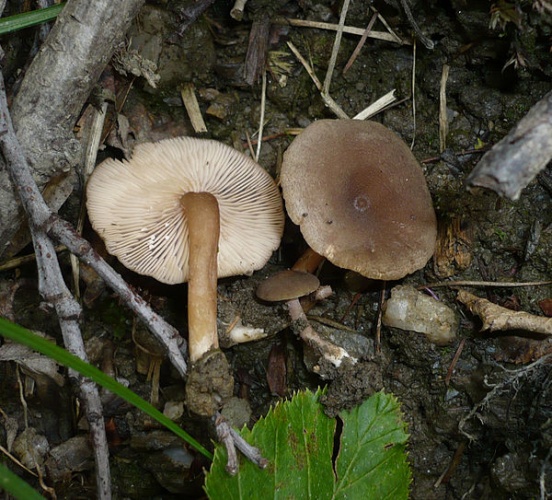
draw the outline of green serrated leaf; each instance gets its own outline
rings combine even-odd
[[[390,498],[396,499],[407,498],[410,481],[410,472],[406,459],[405,447],[408,437],[405,424],[401,419],[398,400],[393,396],[381,392],[375,394],[361,405],[350,412],[344,412],[340,415],[343,420],[343,428],[339,453],[336,465],[337,479],[334,492],[334,498],[375,498],[379,499]]]
[[[319,401],[320,390],[315,393],[308,391],[298,393],[289,401],[279,404],[262,419],[257,422],[250,432],[246,427],[241,433],[247,441],[261,449],[263,456],[269,460],[269,465],[264,471],[244,459],[237,475],[233,477],[225,473],[226,453],[222,446],[217,447],[211,469],[206,478],[205,489],[210,499],[273,498],[329,499],[338,498],[384,498],[407,499],[411,475],[406,458],[405,447],[408,435],[400,415],[399,404],[394,396],[378,393],[352,411],[340,415],[343,425],[339,436],[338,453],[334,471],[334,441],[336,437],[336,420],[326,416]]]
[[[270,410],[266,417],[258,421],[251,431],[244,429],[242,435],[250,443],[260,448],[263,454],[269,461],[268,467],[262,470],[250,462],[242,461],[239,473],[231,478],[225,470],[226,453],[223,447],[217,446],[212,468],[206,479],[205,489],[210,498],[217,499],[266,498],[330,498],[334,480],[331,460],[333,449],[333,439],[336,422],[324,415],[318,401],[320,393],[300,392],[289,401],[279,404]]]

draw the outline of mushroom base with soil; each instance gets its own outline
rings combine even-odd
[[[219,350],[211,350],[195,363],[194,363],[190,369],[185,389],[186,395],[186,405],[191,412],[204,417],[212,417],[227,399],[232,398],[234,386],[234,380],[230,370],[229,364],[223,352]]]

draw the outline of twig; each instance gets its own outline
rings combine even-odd
[[[180,26],[177,32],[178,36],[183,36],[184,32],[196,21],[199,16],[205,12],[210,5],[214,3],[214,0],[198,0],[181,9],[179,14],[181,22]]]
[[[381,331],[383,312],[385,300],[386,290],[386,281],[382,281],[382,287],[380,293],[380,297],[378,303],[378,309],[376,326],[375,343],[375,350],[376,354],[381,354]]]
[[[170,325],[160,316],[152,310],[145,300],[135,293],[117,272],[112,269],[97,253],[92,247],[89,242],[77,235],[69,223],[60,218],[57,214],[52,214],[48,222],[50,226],[49,234],[65,245],[69,251],[78,256],[80,260],[91,266],[106,283],[121,299],[146,325],[150,331],[166,350],[170,361],[182,377],[186,376],[187,366],[182,353],[186,351],[186,343],[175,328]]]
[[[552,336],[552,318],[534,315],[523,311],[514,311],[493,303],[488,300],[476,296],[463,290],[460,290],[456,299],[461,302],[469,309],[471,313],[480,317],[483,323],[482,330],[487,330],[491,332],[507,330],[523,330],[550,336]]]
[[[346,17],[350,2],[350,0],[344,0],[341,11],[339,23],[334,42],[330,59],[328,64],[328,68],[326,74],[322,90],[323,94],[329,95],[329,91],[338,53],[340,48],[341,41]]]
[[[401,4],[409,22],[415,33],[419,41],[428,49],[433,49],[435,45],[434,42],[424,35],[415,20],[410,9],[409,5],[407,0],[400,0]]]
[[[445,386],[448,387],[453,374],[454,370],[464,348],[466,341],[464,337],[459,344],[457,349],[447,371],[445,379]]]
[[[99,110],[90,104],[87,110],[90,114],[86,123],[89,124],[89,129],[83,134],[85,138],[84,143],[84,167],[82,173],[82,184],[85,185],[94,168],[97,158],[97,153],[101,142],[107,109],[107,102],[103,102]],[[77,300],[80,300],[80,266],[79,261],[74,254],[70,254],[70,260],[72,269],[73,281],[73,291]],[[82,235],[86,214],[86,208],[84,195],[80,202],[80,208],[76,230],[79,235]]]
[[[416,86],[415,88],[416,82],[416,49],[417,47],[416,40],[414,40],[413,45],[413,59],[411,81],[412,105],[413,127],[413,132],[412,141],[410,147],[411,151],[414,147],[416,134],[417,125],[416,120]]]
[[[31,254],[13,258],[6,261],[0,264],[0,272],[16,268],[20,266],[30,262],[35,261],[36,257],[34,253]],[[60,245],[55,247],[56,254],[67,250],[64,246]]]
[[[362,36],[350,57],[343,70],[344,75],[350,68],[360,53],[363,47],[374,24],[378,17],[378,13],[375,12],[369,22]]]
[[[261,101],[261,106],[259,122],[258,137],[262,138],[264,124],[266,103],[266,90],[267,84],[266,69],[263,69],[262,76]],[[260,154],[263,141],[259,140],[257,143],[257,145],[255,157],[255,161],[259,161]]]
[[[25,157],[17,139],[10,118],[4,86],[3,77],[0,72],[0,146],[13,182],[17,187],[21,200],[28,217],[37,261],[39,280],[39,290],[44,299],[56,309],[66,349],[83,360],[87,359],[78,321],[81,313],[81,308],[68,289],[63,279],[53,244],[46,234],[43,216],[50,211],[43,200],[33,179]],[[99,498],[111,498],[111,478],[109,466],[109,452],[103,419],[102,406],[97,386],[91,381],[71,370],[70,375],[77,382],[92,436],[96,467],[96,481]]]
[[[448,122],[447,107],[446,86],[449,74],[450,66],[445,63],[442,68],[442,72],[440,84],[440,90],[439,94],[440,98],[439,103],[439,127],[440,149],[441,154],[446,148],[446,141],[448,133]]]
[[[493,190],[500,195],[516,201],[519,197],[522,189],[545,167],[552,157],[552,92],[549,92],[536,104],[529,111],[509,133],[489,151],[485,155],[466,179],[466,185],[471,186],[480,186]]]
[[[538,359],[534,362],[522,368],[514,370],[510,370],[500,367],[506,372],[512,375],[502,382],[494,385],[491,390],[487,393],[483,399],[472,408],[468,414],[461,419],[458,425],[458,430],[472,442],[476,440],[476,437],[468,433],[464,428],[468,421],[478,414],[478,411],[483,409],[503,390],[509,385],[515,386],[517,380],[518,380],[525,376],[527,376],[534,370],[538,368],[542,365],[549,364],[552,354],[547,354]],[[484,423],[483,419],[479,416],[480,421]]]
[[[307,61],[304,59],[292,42],[287,42],[287,45],[304,67],[318,89],[325,104],[340,118],[348,119],[349,117],[333,99],[327,94],[323,92],[323,88],[322,84]]]
[[[516,282],[480,281],[461,280],[457,281],[451,281],[432,283],[419,286],[418,289],[444,287],[463,287],[467,286],[472,287],[522,287],[543,286],[552,284],[552,280],[544,281]]]
[[[389,92],[375,101],[366,108],[353,117],[353,119],[358,120],[364,120],[372,117],[396,101],[395,93],[396,89],[394,89]]]
[[[266,12],[253,21],[250,32],[244,67],[244,79],[247,84],[251,86],[255,84],[266,69],[266,65],[268,50],[268,42],[270,31],[270,19]]]
[[[195,88],[193,83],[186,83],[181,90],[181,97],[195,132],[200,133],[207,132],[207,128],[203,119],[195,93]]]
[[[234,19],[240,22],[243,18],[245,4],[247,3],[247,0],[236,0],[230,12],[230,16]]]
[[[452,476],[457,468],[464,453],[466,445],[466,441],[462,441],[456,450],[451,461],[448,466],[442,474],[438,479],[434,485],[434,488],[438,488],[442,484],[447,484],[450,480]]]
[[[399,37],[390,26],[384,17],[373,7],[371,7],[372,11],[378,14],[378,18],[380,21],[385,27],[389,33],[391,37],[391,40],[397,43],[402,45],[406,44],[410,45],[412,43],[404,40]]]
[[[268,460],[263,457],[259,449],[248,443],[238,432],[233,429],[225,418],[221,414],[217,412],[214,417],[217,436],[220,441],[225,447],[227,451],[227,462],[226,469],[229,474],[234,475],[237,473],[239,466],[236,451],[236,447],[250,461],[263,470],[268,464]]]
[[[272,20],[274,24],[289,25],[297,27],[303,27],[336,31],[338,30],[338,25],[330,23],[310,21],[299,19],[276,18]],[[368,35],[369,38],[377,39],[397,43],[410,45],[410,42],[401,39],[394,34],[376,31],[371,31]],[[361,36],[365,33],[365,28],[359,28],[348,26],[343,26],[343,33],[351,34]]]

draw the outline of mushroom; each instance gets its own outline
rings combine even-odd
[[[383,280],[397,280],[423,267],[433,254],[436,240],[436,217],[422,170],[408,147],[398,136],[376,121],[340,120],[320,120],[309,125],[293,142],[285,153],[281,170],[281,184],[287,211],[292,221],[299,225],[304,238],[312,249],[340,267],[355,271],[369,278]]]
[[[293,324],[293,328],[302,340],[316,350],[323,359],[338,367],[347,359],[354,364],[357,360],[348,354],[346,350],[321,337],[311,326],[299,299],[316,291],[318,301],[326,298],[332,294],[331,287],[327,286],[321,287],[318,278],[312,274],[291,269],[282,271],[266,279],[257,287],[256,294],[259,299],[266,302],[276,302],[285,301]]]
[[[287,301],[294,300],[311,293],[317,290],[321,284],[315,275],[305,272],[301,272],[293,270],[283,270],[263,281],[256,289],[256,294],[259,299],[266,302]]]
[[[182,137],[137,145],[129,161],[109,159],[98,166],[88,182],[87,191],[87,207],[92,226],[105,242],[108,252],[114,255],[129,269],[168,284],[188,282],[188,313],[189,351],[192,367],[208,357],[211,368],[214,362],[208,355],[218,349],[217,322],[217,278],[250,273],[263,267],[279,244],[283,230],[284,218],[281,198],[277,186],[267,172],[250,158],[226,145],[212,140]],[[196,413],[213,413],[211,408]]]

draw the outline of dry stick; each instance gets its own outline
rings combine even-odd
[[[309,64],[303,57],[299,52],[292,42],[287,42],[287,45],[304,67],[309,75],[313,81],[318,90],[321,92],[321,96],[324,102],[337,117],[344,119],[348,119],[349,117],[333,99],[329,95],[324,93],[322,84],[314,72],[313,68]]]
[[[226,419],[218,412],[214,415],[216,431],[218,439],[225,447],[227,451],[228,459],[226,467],[227,472],[232,475],[236,474],[238,470],[238,460],[236,452],[236,448],[242,452],[247,459],[262,469],[266,468],[268,464],[268,460],[263,457],[259,449],[250,444],[234,429],[230,425]]]
[[[369,118],[375,115],[381,111],[387,108],[398,99],[394,96],[396,89],[394,89],[389,92],[371,104],[363,110],[353,117],[353,119],[358,120],[364,120]]]
[[[267,84],[266,69],[263,69],[262,76],[261,102],[261,106],[259,122],[258,136],[260,139],[257,143],[256,153],[254,159],[258,162],[260,157],[262,142],[263,144],[262,137],[264,124],[266,103],[266,92]]]
[[[444,64],[442,68],[442,72],[440,84],[440,90],[439,94],[440,98],[439,103],[439,127],[440,149],[440,153],[443,153],[446,148],[446,140],[448,133],[448,121],[447,108],[446,85],[448,80],[450,65]]]
[[[538,369],[542,365],[548,365],[552,359],[552,352],[541,357],[532,363],[521,368],[512,370],[504,368],[500,365],[496,365],[511,376],[502,382],[495,384],[482,400],[475,405],[460,421],[458,425],[458,429],[463,435],[469,439],[470,443],[476,441],[476,437],[465,430],[466,423],[475,416],[478,416],[479,421],[484,424],[484,419],[477,413],[491,403],[492,399],[496,397],[500,392],[510,386],[515,388],[515,384],[522,384],[519,381],[522,377],[527,376],[534,370]]]
[[[25,157],[16,137],[8,110],[3,78],[0,72],[0,147],[14,184],[17,188],[23,205],[28,217],[36,255],[39,278],[39,291],[47,303],[54,305],[59,321],[65,346],[68,351],[86,362],[87,358],[79,326],[80,306],[71,294],[64,281],[52,241],[47,237],[46,230],[50,210],[43,200],[33,179]],[[96,471],[96,481],[99,498],[111,498],[111,478],[109,466],[109,452],[103,418],[101,399],[96,385],[90,380],[71,370],[69,375],[77,381],[90,429],[95,457]]]
[[[287,25],[298,27],[303,27],[336,31],[338,30],[338,25],[330,23],[312,21],[299,19],[276,18],[272,20],[274,24]],[[396,43],[410,45],[411,43],[400,38],[390,30],[390,33],[371,31],[368,35],[369,38],[377,39]],[[342,31],[345,33],[361,36],[365,33],[365,28],[360,28],[348,26],[344,26]],[[384,20],[383,19],[380,15],[380,20]]]
[[[324,82],[323,89],[323,94],[329,95],[329,91],[338,53],[339,51],[346,17],[350,2],[350,0],[344,0],[341,12],[340,17],[338,28],[335,38],[333,47]]]
[[[409,5],[407,0],[400,0],[408,20],[416,35],[422,44],[427,48],[431,50],[435,46],[434,42],[424,35],[415,20],[410,9]]]
[[[92,247],[89,242],[80,236],[71,225],[49,209],[42,198],[32,177],[26,188],[34,199],[35,204],[40,206],[41,224],[48,228],[48,233],[85,263],[92,267],[105,282],[138,317],[143,321],[150,331],[164,347],[171,362],[182,377],[186,377],[187,367],[183,354],[186,350],[186,343],[175,328],[170,325],[160,316],[152,310],[145,300],[135,293],[117,272],[102,259]],[[25,160],[24,168],[29,168]],[[4,103],[0,102],[0,107]]]
[[[416,76],[416,49],[417,45],[414,39],[413,46],[413,60],[411,80],[412,103],[413,125],[413,134],[412,141],[410,147],[411,151],[414,147],[416,134],[417,123],[416,125],[416,96],[415,92]]]
[[[378,17],[378,13],[375,12],[369,22],[361,38],[345,66],[343,70],[343,74],[345,75],[355,61],[363,47],[374,24]]]
[[[444,287],[463,287],[467,286],[474,287],[525,287],[551,285],[552,284],[552,280],[546,281],[515,282],[504,282],[482,281],[458,280],[460,281],[454,281],[431,283],[424,285],[420,285],[417,289]]]
[[[97,154],[100,144],[107,111],[107,102],[103,102],[99,110],[92,106],[88,107],[93,117],[89,120],[90,128],[85,134],[84,168],[82,174],[82,183],[85,185],[94,168],[97,158]],[[78,258],[71,253],[70,258],[73,276],[73,291],[77,300],[80,300],[80,267]],[[79,235],[82,235],[86,214],[86,208],[85,201],[83,196],[81,203],[76,230]]]
[[[480,186],[493,190],[500,195],[516,201],[519,197],[522,189],[545,167],[552,157],[552,92],[549,92],[537,103],[530,110],[508,134],[489,151],[485,155],[466,179],[466,185],[471,186]]]
[[[230,16],[234,19],[240,22],[243,18],[245,4],[247,3],[247,0],[236,0],[230,12]]]

